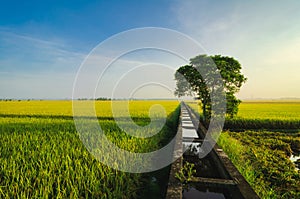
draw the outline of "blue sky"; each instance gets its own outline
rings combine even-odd
[[[68,98],[72,96],[73,83],[77,72],[82,62],[91,50],[101,42],[116,34],[133,28],[152,27],[159,27],[168,28],[179,31],[188,35],[202,44],[208,54],[219,54],[232,56],[238,59],[243,67],[243,73],[248,77],[248,81],[243,87],[238,95],[241,98],[265,98],[300,97],[299,87],[300,83],[300,24],[299,1],[225,1],[107,1],[12,1],[1,2],[0,13],[0,98]],[[167,76],[172,79],[172,74]],[[129,58],[134,60],[134,56]]]

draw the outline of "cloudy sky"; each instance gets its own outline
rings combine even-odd
[[[121,32],[135,28],[152,27],[166,28],[178,31],[189,36],[201,44],[204,49],[200,53],[228,55],[234,57],[242,64],[243,72],[248,79],[238,95],[241,98],[267,98],[300,97],[300,1],[209,1],[136,1],[84,1],[80,0],[68,1],[12,1],[1,2],[0,13],[0,98],[71,98],[76,75],[83,62],[93,49],[102,42]],[[186,62],[175,57],[169,59],[167,54],[148,51],[127,54],[114,63],[115,69],[111,67],[104,76],[103,82],[99,81],[101,91],[98,95],[109,96],[112,90],[125,90],[108,84],[113,77],[124,85],[134,79],[141,79],[137,72],[144,66],[143,72],[151,76],[151,71],[160,71],[160,76],[167,81],[151,85],[144,91],[139,88],[146,88],[147,84],[139,83],[139,87],[132,88],[135,97],[168,97],[172,96],[173,74],[175,69]],[[128,68],[124,71],[131,72],[127,76],[122,73],[120,67]],[[115,49],[113,48],[104,49],[106,54]],[[130,42],[121,44],[117,48],[125,47]],[[127,97],[121,91],[117,97]],[[170,45],[177,42],[169,38]],[[162,84],[166,84],[166,89],[162,89]],[[118,71],[120,76],[115,77]],[[131,70],[137,68],[135,72]]]

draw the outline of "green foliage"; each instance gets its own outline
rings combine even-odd
[[[179,171],[175,173],[175,177],[183,184],[186,184],[192,180],[193,175],[197,174],[196,173],[196,169],[194,169],[195,165],[193,163],[185,162],[184,164]]]
[[[288,158],[291,152],[290,144],[292,140],[299,140],[299,134],[292,134],[268,132],[258,132],[248,131],[243,133],[234,133],[228,132],[222,133],[218,141],[218,143],[229,156],[232,161],[258,194],[261,198],[299,198],[300,194],[300,173],[295,170],[295,167]]]
[[[300,130],[300,120],[290,120],[270,119],[250,119],[238,118],[234,118],[232,119],[228,119],[226,120],[224,125],[224,129],[234,131],[244,131],[245,129],[252,130],[258,130],[262,129],[269,130],[277,130],[275,131],[283,130],[296,131]]]
[[[123,196],[120,190],[128,190],[128,196],[137,194],[133,187],[138,186],[140,176],[121,172],[111,169],[95,160],[84,147],[75,131],[65,131],[58,126],[53,125],[51,129],[40,129],[33,123],[26,124],[28,131],[23,131],[22,124],[17,124],[8,126],[5,124],[1,124],[2,128],[9,130],[0,134],[1,157],[0,159],[1,175],[0,185],[1,189],[0,194],[1,198],[78,198],[82,197],[93,198],[119,198]],[[74,129],[74,123],[61,121],[66,129]],[[23,121],[26,122],[26,117]],[[9,132],[11,128],[12,132]]]
[[[242,101],[238,99],[232,94],[226,94],[227,108],[227,113],[230,118],[232,118],[237,115],[239,109],[238,107],[241,102]]]
[[[190,64],[188,65],[182,66],[176,71],[175,75],[176,85],[177,87],[175,93],[178,97],[195,93],[202,104],[203,114],[205,121],[208,122],[211,116],[211,109],[212,105],[211,98],[211,93],[224,92],[227,100],[227,114],[231,117],[237,114],[238,110],[238,106],[240,102],[234,95],[240,88],[246,79],[241,73],[241,66],[239,62],[233,58],[219,55],[211,56],[204,55],[200,55],[190,59]],[[211,70],[214,66],[219,70]],[[218,73],[220,74],[222,79],[218,79]],[[198,72],[200,70],[201,74]]]

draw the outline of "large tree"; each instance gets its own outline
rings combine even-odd
[[[219,89],[219,93],[221,88],[226,98],[226,112],[228,116],[232,117],[237,114],[238,110],[238,105],[242,102],[233,95],[238,92],[243,83],[247,80],[241,72],[241,65],[238,61],[231,57],[216,55],[211,56],[205,55],[200,55],[190,59],[190,64],[182,66],[176,71],[175,76],[176,83],[177,87],[174,95],[181,96],[195,94],[197,95],[197,98],[201,100],[203,114],[205,121],[209,121],[212,112],[212,106],[211,93]]]

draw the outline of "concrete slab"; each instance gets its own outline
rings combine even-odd
[[[182,126],[182,137],[197,138],[198,138],[198,135],[195,129],[185,128]]]
[[[182,127],[185,128],[185,127],[190,128],[194,128],[194,127],[193,123],[186,122],[182,122]]]

